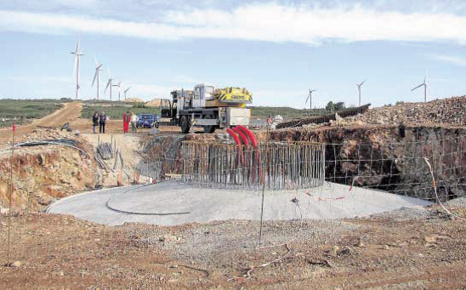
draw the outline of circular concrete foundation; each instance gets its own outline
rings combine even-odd
[[[117,188],[91,192],[69,197],[56,202],[49,207],[48,212],[74,215],[79,218],[103,224],[116,225],[133,222],[163,225],[177,225],[195,222],[207,222],[219,220],[237,219],[244,220],[260,220],[261,200],[261,191],[230,190],[195,188],[176,182],[166,182],[153,185]],[[384,192],[358,188],[351,189],[347,186],[327,182],[324,186],[306,190],[265,191],[264,220],[289,220],[302,218],[307,219],[335,219],[365,216],[404,207],[429,205],[431,203],[419,199],[396,195]]]

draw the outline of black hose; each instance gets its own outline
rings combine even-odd
[[[147,184],[145,185],[140,186],[133,188],[131,188],[116,196],[109,199],[106,203],[106,207],[111,210],[117,212],[132,215],[142,215],[157,216],[178,215],[182,215],[189,214],[192,212],[168,212],[164,213],[144,212],[138,212],[122,210],[111,206],[110,202],[119,196],[137,189],[148,186],[153,185],[151,184]]]

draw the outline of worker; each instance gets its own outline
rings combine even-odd
[[[138,120],[139,120],[137,115],[133,112],[131,114],[131,118],[132,132],[135,133],[137,132],[137,126]]]
[[[93,133],[96,134],[96,128],[99,124],[99,116],[98,111],[95,111],[94,115],[92,117],[93,129]]]
[[[104,111],[102,111],[102,112],[99,116],[99,133],[105,133],[105,126],[107,121],[107,117]]]
[[[124,133],[128,133],[129,127],[130,121],[131,123],[131,116],[129,111],[127,111],[123,116],[123,127]]]

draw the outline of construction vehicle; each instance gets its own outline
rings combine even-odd
[[[180,126],[183,133],[189,133],[191,126],[203,127],[205,133],[212,133],[218,128],[224,128],[233,127],[239,125],[248,126],[251,113],[250,109],[246,108],[246,104],[252,103],[252,94],[247,90],[243,88],[229,87],[221,89],[215,89],[213,85],[200,84],[195,86],[193,90],[176,90],[171,92],[172,99],[164,101],[162,107],[162,117],[171,119],[170,124]]]

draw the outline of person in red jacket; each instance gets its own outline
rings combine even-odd
[[[128,133],[131,116],[128,110],[123,116],[123,127],[124,133]]]

